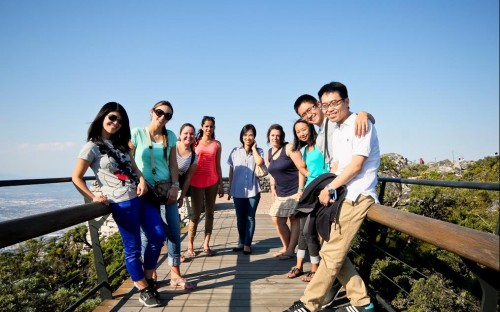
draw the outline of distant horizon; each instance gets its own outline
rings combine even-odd
[[[59,176],[49,176],[43,177],[39,176],[35,177],[25,176],[26,177],[18,176],[13,176],[9,177],[8,175],[0,173],[0,180],[4,181],[5,180],[17,180],[38,179],[42,179],[65,178],[71,178],[71,175]],[[449,158],[445,158],[438,160],[431,160],[423,159],[425,164],[433,163],[437,163],[448,160],[452,162],[458,161],[458,157],[454,160]],[[486,158],[487,157],[499,157],[500,155],[495,155],[493,152],[493,155],[488,155],[481,158],[475,159],[463,159],[463,161],[468,162],[475,162]],[[391,152],[393,153],[385,153],[380,155],[382,156],[392,154],[396,154],[401,156],[405,158],[403,154],[397,153]],[[420,159],[411,160],[413,159],[408,159],[408,163],[418,163]],[[87,172],[86,176],[93,176],[93,172]],[[223,171],[223,177],[227,177],[229,175],[224,173],[224,169]]]

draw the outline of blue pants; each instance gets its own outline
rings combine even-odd
[[[140,198],[136,197],[134,199],[118,203],[110,203],[112,214],[121,235],[124,249],[126,267],[133,281],[138,281],[144,278],[144,270],[151,270],[156,268],[164,238],[164,233],[160,217],[155,207],[147,203]],[[141,229],[143,230],[149,242],[147,247],[144,252],[143,261],[141,261]]]
[[[255,229],[255,216],[259,201],[260,201],[260,192],[256,196],[249,198],[234,198],[234,203],[236,211],[237,221],[237,225],[239,236],[240,244],[247,246],[251,246]]]
[[[180,266],[180,251],[181,247],[180,230],[180,221],[178,207],[177,202],[167,205],[163,205],[160,207],[155,207],[155,211],[160,211],[161,218],[163,226],[163,232],[165,233],[164,240],[166,238],[167,243],[168,255],[168,264],[171,266]],[[143,253],[145,252],[146,248],[149,244],[148,239],[143,231],[141,232],[142,246]]]

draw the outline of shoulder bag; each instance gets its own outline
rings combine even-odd
[[[172,185],[171,180],[156,180],[156,170],[154,160],[153,148],[151,140],[151,136],[147,128],[145,128],[151,160],[151,164],[154,182],[154,186],[151,186],[148,182],[148,192],[150,195],[146,197],[149,201],[157,205],[166,204],[168,200],[168,193]],[[167,167],[169,163],[168,159],[165,155],[165,150],[168,146],[168,136],[166,136],[166,141],[164,138],[163,145],[164,155],[167,161]]]

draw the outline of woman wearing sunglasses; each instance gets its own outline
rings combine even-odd
[[[147,187],[143,176],[136,165],[129,146],[130,134],[129,120],[125,109],[119,103],[111,102],[104,105],[100,110],[88,130],[87,142],[80,152],[72,177],[72,181],[81,194],[93,202],[99,202],[111,207],[112,214],[121,235],[124,249],[126,267],[132,279],[141,292],[139,299],[146,307],[159,306],[158,294],[156,290],[151,287],[152,274],[156,268],[164,238],[161,220],[155,208],[140,198],[147,192]],[[89,167],[93,170],[103,195],[93,194],[86,185],[83,177]],[[141,226],[150,244],[141,259]]]
[[[190,181],[191,191],[192,211],[190,218],[188,236],[188,245],[187,254],[190,258],[196,256],[194,249],[194,240],[203,207],[205,207],[205,232],[203,246],[203,251],[206,256],[212,256],[216,254],[209,246],[213,226],[215,202],[218,193],[220,198],[224,195],[221,166],[220,162],[221,156],[221,143],[215,139],[215,117],[203,116],[201,124],[201,128],[198,133],[196,138],[195,149],[198,159],[197,167]]]
[[[162,203],[153,201],[160,213],[163,224],[167,242],[168,256],[168,262],[171,267],[170,278],[171,276],[170,285],[173,287],[180,287],[186,289],[194,289],[194,285],[186,281],[182,276],[180,270],[181,257],[180,252],[181,239],[180,238],[180,222],[177,201],[179,188],[178,175],[178,169],[175,146],[176,147],[177,138],[174,132],[166,128],[166,124],[170,121],[173,115],[173,108],[170,102],[166,101],[159,101],[150,110],[151,123],[145,127],[140,127],[132,129],[131,146],[134,152],[134,158],[145,179],[150,186],[154,186],[156,181],[171,181],[171,187],[165,199]],[[143,240],[143,249],[150,243]]]

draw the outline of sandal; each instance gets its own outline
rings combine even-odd
[[[195,249],[189,248],[188,248],[186,252],[187,256],[190,257],[195,257],[196,255],[195,251],[193,250]]]
[[[290,271],[288,272],[287,277],[290,278],[295,278],[303,274],[303,270],[296,267],[292,267]]]
[[[295,258],[295,255],[293,254],[289,254],[291,255],[285,254],[284,253],[279,256],[276,257],[280,260],[287,260]]]
[[[310,282],[314,276],[315,274],[315,272],[310,272],[305,276],[300,279],[304,282]]]
[[[185,290],[194,290],[196,287],[194,283],[188,282],[185,279],[181,278],[172,278],[170,281],[170,286],[174,288],[179,287],[180,287]]]
[[[215,252],[209,248],[208,249],[204,249],[203,252],[207,255],[205,256],[211,257],[215,255]]]

